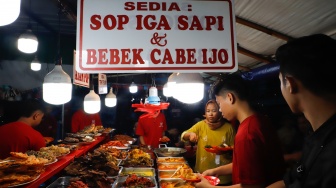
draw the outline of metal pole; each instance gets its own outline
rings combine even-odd
[[[62,110],[61,125],[61,139],[65,138],[64,137],[64,104],[62,104]]]

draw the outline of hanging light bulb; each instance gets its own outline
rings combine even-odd
[[[30,66],[31,66],[31,70],[35,71],[39,71],[41,68],[41,64],[36,55],[34,59],[31,63]]]
[[[43,84],[43,100],[48,103],[56,105],[63,104],[68,102],[71,100],[72,92],[72,85],[70,76],[65,72],[63,70],[61,64],[62,66],[62,59],[60,55],[60,13],[58,18],[59,22],[59,30],[58,35],[59,33],[58,42],[58,62],[55,66],[54,69],[45,76]]]
[[[117,100],[116,96],[113,92],[113,88],[111,86],[110,91],[106,96],[105,99],[105,105],[108,107],[112,107],[116,106]]]
[[[172,93],[171,88],[169,88],[167,82],[165,85],[164,83],[163,92],[164,96],[169,97],[173,96]]]
[[[174,97],[175,88],[177,79],[177,77],[179,73],[172,73],[168,78],[167,85],[168,90],[169,88],[170,94],[170,95]]]
[[[160,103],[160,98],[158,96],[158,91],[156,87],[155,86],[151,86],[153,87],[150,87],[149,92],[149,98],[148,96],[147,100],[149,104],[159,105]]]
[[[18,17],[20,13],[20,10],[21,0],[0,0],[0,26],[2,26],[10,24],[15,21]]]
[[[48,103],[56,105],[63,104],[68,102],[71,100],[72,92],[72,85],[70,76],[65,72],[63,70],[61,66],[62,62],[62,58],[59,58],[59,63],[55,65],[55,68],[44,77],[43,88],[43,100]]]
[[[38,42],[37,38],[33,33],[29,25],[28,28],[26,32],[20,35],[19,39],[18,40],[18,48],[21,52],[28,53],[35,53],[37,50],[38,46]]]
[[[180,73],[177,77],[174,94],[174,98],[184,103],[188,103],[189,104],[198,102],[203,99],[204,95],[204,84],[202,76],[198,73]]]
[[[129,91],[132,93],[136,93],[138,91],[138,87],[137,86],[134,82],[133,80],[131,84],[129,87]]]
[[[87,113],[91,114],[98,113],[100,111],[101,107],[101,103],[99,95],[94,92],[93,85],[89,93],[85,96],[84,101],[84,111]]]

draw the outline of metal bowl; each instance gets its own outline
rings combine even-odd
[[[154,153],[155,152],[157,156],[162,157],[172,157],[183,156],[186,152],[187,150],[183,148],[173,147],[162,147],[164,148],[160,148],[154,149]]]

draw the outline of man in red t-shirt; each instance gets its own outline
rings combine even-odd
[[[97,126],[101,126],[102,124],[101,119],[99,113],[91,114],[85,113],[83,109],[79,109],[81,110],[76,111],[72,117],[71,128],[71,132],[75,133],[84,129],[84,127],[91,125],[93,122],[94,120],[94,124]]]
[[[153,148],[158,148],[160,140],[160,138],[164,138],[165,131],[167,130],[166,120],[164,114],[160,112],[160,113],[157,114],[153,116],[148,115],[148,114],[140,116],[138,122],[137,128],[136,129],[136,133],[139,137],[140,144],[145,145],[151,146]]]
[[[213,90],[216,97],[216,100],[220,107],[223,117],[230,121],[237,120],[240,122],[236,136],[234,141],[233,160],[231,164],[226,165],[204,171],[202,175],[213,175],[217,176],[222,175],[232,174],[233,187],[256,188],[263,188],[276,181],[281,180],[285,172],[284,160],[280,144],[275,131],[271,126],[269,122],[265,117],[258,114],[253,110],[249,103],[249,88],[246,82],[238,75],[231,74],[215,85]],[[202,177],[200,177],[202,181],[194,185],[198,188],[210,188],[215,186],[210,185],[209,182]]]
[[[35,100],[30,100],[28,101],[24,101],[20,106],[21,115],[19,119],[15,122],[9,123],[4,125],[0,127],[0,159],[6,158],[10,156],[10,152],[22,152],[24,153],[29,150],[33,150],[38,151],[41,147],[45,147],[46,143],[42,135],[37,131],[32,128],[39,125],[44,115],[45,109],[42,103]]]

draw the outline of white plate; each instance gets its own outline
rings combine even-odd
[[[69,154],[70,154],[70,151],[68,152],[56,157],[56,158],[60,158]]]
[[[8,188],[12,187],[16,187],[28,184],[33,182],[37,180],[40,176],[39,174],[36,178],[28,182],[18,184],[10,186],[8,186]]]
[[[112,146],[112,148],[114,148],[124,150],[128,149],[130,148],[126,146],[124,147]]]
[[[54,163],[58,161],[58,159],[56,157],[55,160],[48,163],[44,164],[46,166]]]

